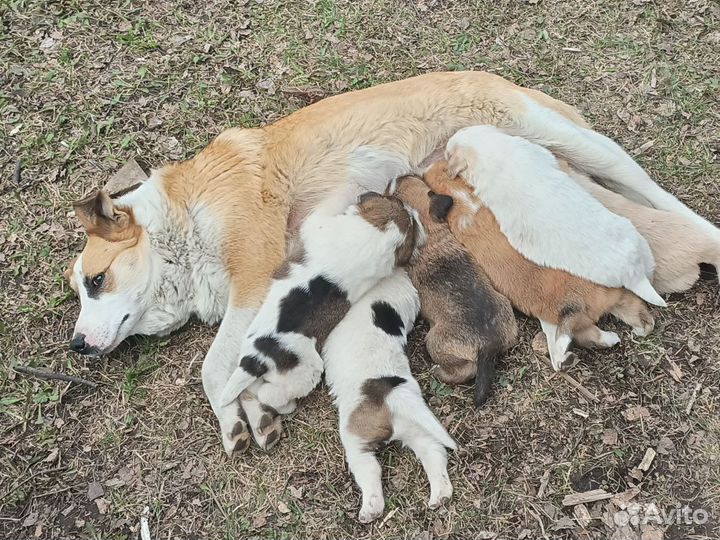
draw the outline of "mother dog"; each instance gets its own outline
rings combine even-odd
[[[361,191],[382,191],[389,181],[431,161],[456,131],[472,124],[490,124],[543,145],[584,172],[600,178],[625,195],[649,205],[682,213],[718,238],[720,231],[659,187],[615,142],[589,129],[577,110],[540,92],[522,88],[494,75],[481,72],[453,72],[428,74],[322,100],[260,129],[228,129],[193,159],[159,168],[137,189],[112,197],[100,190],[74,205],[88,236],[88,243],[68,273],[82,301],[70,349],[85,355],[107,354],[130,334],[166,334],[182,326],[193,315],[210,324],[223,320],[202,367],[203,386],[225,435],[241,420],[238,406],[222,407],[219,397],[236,364],[242,336],[264,297],[273,273],[285,256],[288,233],[319,203],[344,208]]]

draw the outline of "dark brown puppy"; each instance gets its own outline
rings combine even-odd
[[[516,343],[517,327],[510,302],[493,288],[490,281],[470,254],[451,233],[447,224],[433,217],[440,209],[432,208],[429,187],[418,176],[404,176],[396,181],[393,194],[408,205],[416,209],[426,235],[425,242],[407,267],[409,275],[420,296],[422,317],[428,321],[431,327],[426,337],[426,346],[431,357],[439,366],[437,374],[440,380],[453,384],[465,382],[476,376],[475,402],[478,407],[488,398],[492,385],[495,358]]]

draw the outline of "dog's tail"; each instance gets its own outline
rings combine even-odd
[[[393,416],[399,416],[418,426],[445,447],[454,450],[458,448],[456,444],[439,421],[431,411],[426,403],[423,399],[421,394],[415,392],[404,383],[394,389],[386,398],[386,402]]]
[[[497,339],[491,341],[483,348],[478,351],[476,376],[475,377],[474,400],[476,408],[482,406],[492,392],[493,385],[495,374],[495,364],[497,357],[501,355],[504,349]]]
[[[651,304],[662,307],[666,307],[667,305],[663,298],[659,295],[650,282],[644,275],[638,282],[626,287],[628,289],[642,299]]]
[[[510,124],[501,126],[509,133],[523,137],[549,149],[554,153],[566,159],[579,169],[602,180],[623,195],[644,205],[679,213],[697,224],[720,242],[720,230],[708,221],[698,215],[669,193],[656,184],[642,168],[616,143],[607,137],[572,121],[552,108],[561,110],[560,103],[552,100],[556,105],[551,108],[545,103],[549,101],[547,96],[527,90],[520,90],[525,109],[520,115],[515,115]]]
[[[237,399],[244,390],[245,390],[257,380],[258,376],[248,372],[241,364],[234,372],[226,384],[221,397],[221,403],[223,407],[228,405]],[[262,365],[263,369],[266,366]]]

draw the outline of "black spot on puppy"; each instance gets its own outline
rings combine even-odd
[[[253,376],[257,378],[262,377],[267,371],[267,366],[260,361],[256,356],[248,355],[242,358],[240,362],[240,366],[244,371]]]
[[[342,319],[350,308],[350,304],[345,293],[340,287],[324,276],[317,276],[310,281],[307,288],[296,287],[291,290],[285,298],[281,301],[277,327],[277,332],[296,332],[312,338],[316,338],[316,344],[319,349],[331,331]]]
[[[363,383],[362,390],[369,403],[375,406],[382,406],[386,397],[393,389],[406,381],[405,378],[397,376],[388,376],[368,379]]]
[[[390,335],[397,336],[402,336],[404,327],[402,319],[395,309],[389,304],[383,301],[377,301],[372,304],[373,318],[374,325]]]
[[[297,355],[283,347],[276,338],[268,336],[264,336],[256,339],[254,342],[255,349],[273,360],[279,372],[285,372],[295,368],[299,363],[299,359]]]

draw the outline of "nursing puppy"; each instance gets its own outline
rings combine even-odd
[[[482,205],[473,192],[473,188],[459,177],[450,177],[445,162],[438,162],[427,171],[424,178],[433,191],[429,194],[431,206],[436,209],[437,218],[446,218],[452,232],[472,254],[487,274],[497,290],[508,298],[517,309],[528,315],[539,319],[545,333],[553,367],[558,371],[575,360],[574,355],[566,351],[573,340],[585,347],[610,347],[621,341],[617,334],[599,329],[595,324],[603,314],[610,313],[631,326],[637,335],[646,335],[654,328],[654,320],[643,301],[626,289],[605,287],[580,278],[565,271],[541,266],[521,255],[509,242],[489,208]]]
[[[229,380],[222,394],[223,405],[229,405],[245,392],[241,404],[245,401],[251,406],[254,396],[262,406],[244,409],[256,440],[261,447],[268,449],[278,440],[280,433],[279,414],[286,414],[294,410],[297,399],[305,396],[319,383],[323,370],[323,362],[318,352],[334,327],[340,322],[352,305],[381,279],[389,275],[397,265],[406,265],[415,247],[416,224],[411,214],[399,199],[368,192],[343,214],[331,216],[318,212],[310,215],[300,228],[299,246],[276,272],[267,297],[248,329],[240,350],[239,366]],[[246,448],[250,437],[240,424],[225,443],[229,453]]]
[[[492,126],[485,125],[462,129],[449,140],[446,151],[451,175],[462,174],[479,198],[493,213],[510,244],[531,261],[541,265],[567,271],[574,275],[608,287],[625,287],[652,304],[665,307],[665,303],[653,288],[651,283],[655,262],[648,243],[628,220],[612,213],[579,186],[561,169],[550,151],[523,138],[509,135]]]
[[[419,304],[418,295],[404,270],[399,269],[381,281],[356,303],[327,339],[323,348],[326,381],[338,409],[340,434],[349,468],[362,492],[362,505],[358,518],[364,524],[380,517],[384,509],[381,468],[374,454],[380,444],[397,440],[410,448],[421,462],[430,482],[429,507],[435,508],[451,497],[453,489],[447,473],[446,448],[455,449],[456,445],[424,401],[418,384],[411,374],[408,359],[404,352],[407,336],[418,314]]]
[[[416,210],[425,233],[425,241],[408,267],[409,276],[421,296],[421,316],[428,321],[431,327],[426,337],[426,343],[429,354],[438,365],[437,375],[440,380],[452,384],[463,383],[475,376],[475,403],[478,407],[487,399],[492,387],[495,359],[516,343],[517,327],[510,302],[494,289],[490,281],[470,254],[452,234],[447,224],[435,216],[438,209],[431,205],[428,186],[417,176],[406,176],[398,179],[391,187],[394,195]]]
[[[720,242],[710,235],[702,228],[679,213],[649,208],[634,202],[599,185],[583,174],[571,169],[565,161],[559,161],[560,166],[584,189],[603,204],[611,212],[629,219],[641,235],[648,241],[656,262],[652,283],[658,293],[670,293],[686,291],[699,279],[701,263],[711,264],[720,271]]]

